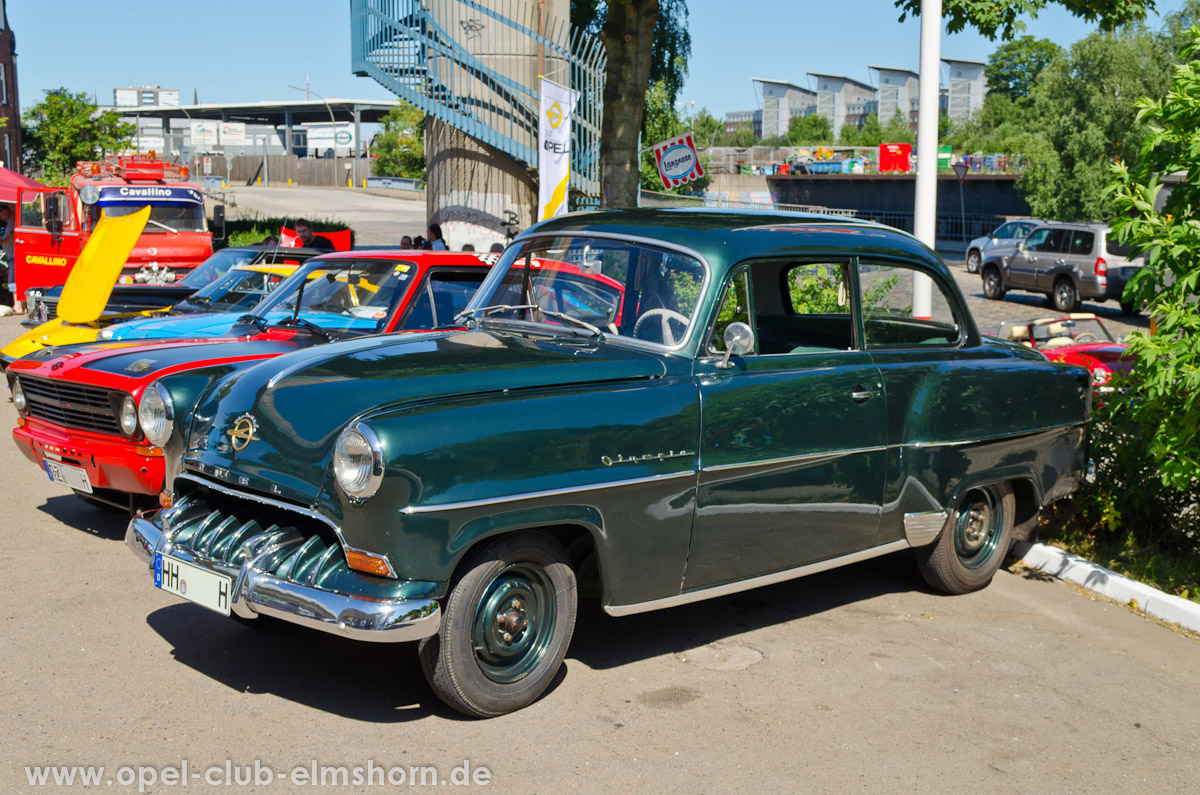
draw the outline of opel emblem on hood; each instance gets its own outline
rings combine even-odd
[[[238,417],[233,426],[226,433],[231,439],[232,448],[236,451],[240,451],[246,448],[250,442],[259,439],[254,434],[257,429],[257,424],[254,418],[249,414],[244,414]]]

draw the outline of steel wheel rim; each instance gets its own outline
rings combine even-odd
[[[1059,304],[1059,309],[1065,310],[1071,306],[1072,289],[1069,285],[1061,284],[1058,289],[1057,293]]]
[[[985,278],[986,291],[990,294],[996,294],[999,280],[998,276],[993,272],[989,272]]]
[[[526,563],[508,565],[492,579],[478,602],[472,626],[471,642],[479,669],[491,680],[500,683],[510,683],[520,680],[535,670],[544,658],[554,633],[557,615],[555,588],[542,566]]]
[[[991,489],[972,489],[966,496],[956,514],[954,524],[954,544],[956,555],[965,568],[974,569],[984,566],[996,554],[1002,530],[1003,519],[999,506]]]
[[[967,261],[968,269],[973,272],[977,270],[980,263],[980,256],[976,253],[973,252],[968,255]]]

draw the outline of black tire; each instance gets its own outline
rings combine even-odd
[[[949,594],[963,594],[982,589],[988,585],[1003,562],[1011,545],[1015,511],[1015,499],[1011,486],[1005,482],[972,488],[964,494],[935,543],[915,549],[919,568],[928,585]]]
[[[460,565],[445,602],[439,633],[420,642],[419,653],[423,673],[437,696],[453,709],[474,717],[491,717],[514,711],[534,702],[545,690],[559,671],[573,632],[577,608],[577,583],[564,548],[554,539],[542,533],[518,533],[490,540],[468,553]]]
[[[1071,279],[1063,277],[1056,281],[1051,296],[1051,301],[1055,309],[1061,312],[1068,313],[1076,311],[1079,306],[1079,296],[1074,284]]]
[[[979,250],[972,249],[967,252],[966,261],[966,268],[968,273],[978,273],[981,263],[981,258]]]
[[[998,268],[994,266],[989,266],[982,272],[983,291],[986,298],[993,300],[1000,300],[1004,298],[1006,291],[1003,280]]]
[[[1134,316],[1138,314],[1136,306],[1131,302],[1120,302],[1120,309],[1123,314]]]

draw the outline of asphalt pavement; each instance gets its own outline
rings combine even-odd
[[[0,444],[2,554],[0,564],[0,792],[28,789],[32,765],[103,766],[99,789],[136,789],[138,781],[158,780],[145,791],[180,791],[162,780],[187,763],[190,791],[212,791],[255,771],[261,792],[306,790],[313,764],[326,782],[350,782],[373,766],[425,778],[418,766],[435,766],[437,779],[478,781],[481,767],[497,791],[953,791],[1184,792],[1200,789],[1200,642],[1034,571],[1001,571],[988,589],[961,598],[936,595],[925,586],[907,552],[728,598],[618,620],[584,604],[561,675],[541,701],[518,713],[487,721],[467,720],[443,707],[423,681],[413,645],[368,645],[266,621],[249,628],[153,589],[151,574],[123,545],[126,517],[82,504],[9,444]],[[1037,300],[985,301],[965,271],[961,280],[984,329],[1006,312],[1041,313]],[[0,318],[0,342],[21,333],[17,318]],[[8,402],[0,406],[0,422],[16,423]]]

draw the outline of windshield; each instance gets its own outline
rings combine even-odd
[[[176,231],[201,232],[205,231],[205,218],[202,206],[188,202],[157,205],[150,205],[151,212],[145,228],[145,232],[163,232]],[[147,205],[143,204],[114,204],[106,203],[102,210],[110,217],[118,217],[135,213]],[[101,209],[100,205],[89,205],[88,210],[88,229],[94,229],[100,218]]]
[[[479,322],[520,321],[573,329],[573,333],[597,333],[673,347],[682,344],[692,326],[705,279],[705,267],[694,257],[643,243],[587,237],[535,238],[525,243],[507,265],[499,264],[466,310]]]
[[[394,306],[419,272],[417,266],[410,262],[387,259],[323,259],[311,261],[301,277],[299,273],[288,280],[254,311],[260,318],[271,312],[294,312],[299,299],[301,316],[331,331],[351,331],[357,333],[374,333],[383,330]],[[304,291],[300,296],[301,283]]]
[[[1001,325],[997,335],[1000,339],[1016,341],[1038,349],[1050,349],[1079,344],[1116,342],[1104,325],[1096,318],[1065,318],[1051,320],[1031,321],[1007,321]]]
[[[215,253],[189,273],[178,283],[193,288],[200,288],[211,283],[219,277],[225,274],[232,268],[250,263],[256,257],[256,252],[242,249],[225,248]]]
[[[248,311],[254,307],[285,280],[285,276],[278,273],[255,270],[234,269],[228,272],[180,303],[181,308],[217,312]]]

